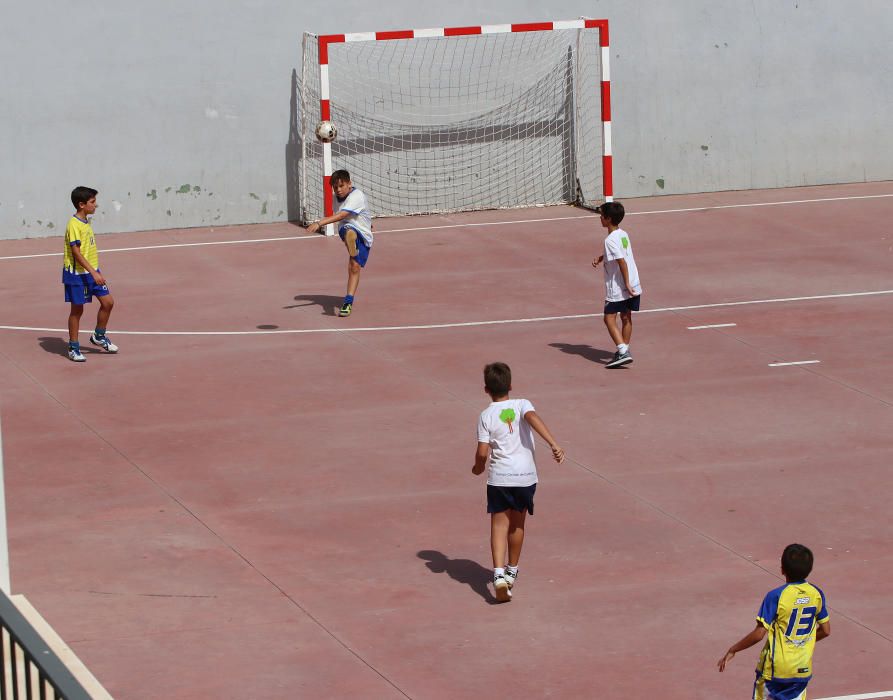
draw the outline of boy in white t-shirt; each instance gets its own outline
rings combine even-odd
[[[307,229],[311,234],[319,231],[321,227],[331,223],[338,223],[339,235],[344,242],[349,254],[347,292],[338,315],[344,317],[351,315],[355,295],[359,282],[361,269],[365,266],[371,251],[373,239],[371,215],[365,194],[353,186],[350,175],[347,170],[337,170],[330,176],[330,183],[339,209],[330,217],[325,217],[309,225]]]
[[[609,231],[604,241],[604,253],[592,261],[592,265],[595,269],[604,259],[604,271],[606,291],[604,311],[604,322],[612,339],[617,346],[617,350],[612,359],[606,364],[606,368],[616,368],[631,363],[633,359],[629,351],[632,329],[632,311],[639,311],[642,289],[629,235],[618,227],[625,214],[623,205],[618,202],[607,202],[595,210],[600,214],[601,225]],[[621,328],[617,323],[618,313],[621,320]]]
[[[511,370],[505,363],[491,363],[484,368],[485,390],[493,402],[481,413],[478,423],[478,442],[472,474],[483,474],[489,455],[490,461],[487,483],[487,512],[491,514],[491,547],[494,569],[494,587],[497,600],[503,602],[511,601],[511,591],[518,574],[518,564],[524,537],[524,525],[527,512],[533,515],[537,476],[534,455],[534,439],[531,429],[537,432],[549,445],[556,463],[564,460],[564,451],[556,442],[542,420],[537,416],[531,403],[525,399],[510,399],[511,383]]]

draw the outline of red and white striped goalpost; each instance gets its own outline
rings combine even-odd
[[[542,32],[572,29],[597,29],[599,34],[601,77],[600,86],[601,114],[603,125],[603,152],[602,156],[603,190],[605,201],[613,201],[609,56],[609,28],[607,19],[585,19],[531,23],[421,29],[323,35],[318,36],[318,56],[320,77],[320,120],[331,120],[329,81],[329,45],[334,43],[400,40],[423,38],[530,32]],[[323,143],[323,191],[324,213],[326,217],[333,215],[333,195],[330,184],[332,171],[332,143]],[[326,235],[334,235],[334,225],[326,225]]]

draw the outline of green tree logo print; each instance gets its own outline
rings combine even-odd
[[[511,434],[513,430],[512,424],[515,420],[516,414],[514,409],[509,408],[501,410],[499,417],[501,421],[507,423]]]
[[[624,250],[628,249],[629,245],[629,241],[627,237],[623,236],[621,239],[622,246]]]

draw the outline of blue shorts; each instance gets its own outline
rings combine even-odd
[[[760,672],[757,672],[754,685],[753,700],[804,700],[808,681],[796,679],[783,681],[773,680],[765,680]]]
[[[370,246],[366,242],[362,235],[354,226],[345,225],[339,228],[339,235],[343,242],[350,231],[355,237],[357,252],[356,256],[351,256],[361,267],[365,267],[367,261],[371,250]]]
[[[65,283],[65,301],[77,305],[81,305],[92,302],[92,296],[101,297],[109,295],[110,291],[107,285],[97,285],[93,279],[92,274],[82,274],[77,276],[81,282],[77,283]],[[98,268],[96,272],[101,272]]]
[[[638,312],[640,308],[640,304],[641,294],[628,299],[619,301],[606,301],[603,314],[609,314],[622,313],[628,311],[634,311]]]
[[[527,510],[531,516],[535,510],[533,501],[537,484],[526,486],[501,486],[487,485],[487,513],[497,513],[509,510],[522,511]]]

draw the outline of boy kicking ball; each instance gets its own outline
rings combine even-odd
[[[557,444],[547,427],[534,411],[533,405],[527,399],[511,399],[511,370],[505,363],[492,363],[484,368],[485,391],[491,398],[491,404],[481,413],[478,424],[478,443],[472,472],[476,475],[483,473],[489,455],[490,464],[487,482],[487,512],[491,514],[491,548],[494,570],[494,587],[497,600],[503,602],[511,601],[511,591],[518,575],[518,565],[524,538],[524,526],[527,513],[533,514],[537,477],[532,430],[537,432],[549,445],[556,463],[564,460],[564,450]]]
[[[371,215],[365,194],[353,186],[350,175],[347,170],[337,170],[331,175],[330,182],[338,207],[337,212],[329,217],[325,217],[309,225],[306,230],[311,233],[318,232],[322,227],[331,223],[337,223],[339,235],[344,242],[349,254],[347,290],[338,316],[345,317],[351,314],[361,271],[365,266],[371,250],[373,239]]]

